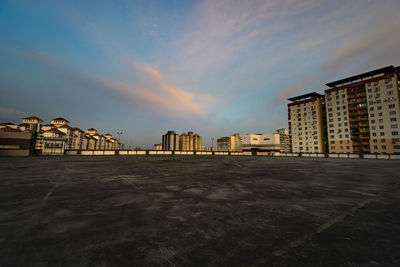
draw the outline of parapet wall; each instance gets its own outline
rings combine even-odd
[[[118,156],[141,155],[192,155],[225,156],[248,156],[291,157],[323,158],[337,158],[358,159],[362,158],[367,159],[400,159],[400,154],[366,154],[362,155],[358,154],[333,154],[311,153],[290,153],[268,152],[257,152],[255,155],[250,152],[232,152],[210,151],[172,151],[150,150],[81,150],[66,150],[64,155],[75,156]]]

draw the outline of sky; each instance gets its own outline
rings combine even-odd
[[[151,148],[153,144],[161,142],[161,136],[170,129],[180,133],[192,131],[202,135],[204,145],[211,145],[211,139],[238,133],[272,133],[279,128],[287,128],[287,98],[310,92],[323,92],[326,83],[360,73],[391,65],[400,66],[400,0],[308,0],[230,1],[226,0],[184,1],[164,0],[127,1],[70,1],[16,1],[1,0],[0,6],[0,122],[20,123],[24,116],[35,115],[49,123],[52,118],[63,117],[70,121],[70,125],[84,130],[92,127],[104,134],[122,132],[121,141],[128,147]]]

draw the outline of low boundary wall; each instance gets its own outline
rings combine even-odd
[[[252,152],[237,152],[215,151],[173,151],[151,150],[66,150],[64,155],[73,156],[112,156],[143,155],[192,155],[235,156],[252,156]],[[253,155],[257,156],[284,157],[296,157],[319,158],[327,158],[350,159],[395,159],[400,160],[400,154],[366,154],[362,155],[358,154],[334,154],[312,153],[291,153],[269,152],[257,152],[257,155]]]

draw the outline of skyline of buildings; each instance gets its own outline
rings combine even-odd
[[[22,147],[31,155],[45,155],[64,154],[64,150],[119,150],[121,145],[119,141],[113,137],[108,133],[104,135],[98,134],[96,129],[90,128],[85,132],[78,128],[74,128],[69,125],[69,121],[61,117],[55,118],[51,120],[50,124],[43,124],[43,120],[35,116],[30,116],[22,119],[22,123],[18,125],[11,122],[4,123],[0,123],[0,132],[7,133],[4,137],[0,135],[0,150],[18,149]],[[29,147],[26,148],[25,140],[21,144],[21,139],[29,140]]]
[[[399,81],[400,73],[400,67],[388,66],[325,84],[330,87],[324,91],[325,94],[312,93],[290,98],[288,106],[288,119],[292,151],[296,152],[325,153],[384,153],[389,154],[400,153],[399,125],[400,119],[400,85]]]
[[[180,150],[181,151],[202,151],[203,149],[202,144],[202,140],[201,136],[192,132],[184,133],[180,135],[177,134],[173,131],[168,131],[166,134],[162,135],[162,140],[161,149],[163,150],[176,151]],[[159,147],[156,143],[155,148],[159,148]]]
[[[256,150],[262,152],[327,153],[357,153],[361,154],[370,153],[400,153],[399,125],[400,117],[400,85],[399,78],[400,67],[388,66],[335,81],[325,84],[329,87],[324,90],[324,95],[314,92],[289,98],[288,109],[288,131],[284,128],[276,130],[274,134],[241,134],[237,133],[231,136],[217,138],[216,148],[202,146],[202,137],[192,132],[183,133],[179,135],[172,131],[168,131],[162,138],[162,143],[154,145],[155,150],[203,151],[207,150],[236,152],[240,151],[247,152]],[[29,150],[31,154],[60,154],[65,150],[99,150],[120,149],[120,143],[109,134],[99,134],[96,129],[90,128],[85,131],[70,126],[69,121],[61,117],[52,119],[50,124],[43,124],[43,120],[35,116],[22,118],[22,123],[18,125],[10,122],[0,124],[0,131],[5,132],[29,132],[33,135]]]

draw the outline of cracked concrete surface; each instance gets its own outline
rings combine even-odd
[[[398,161],[379,160],[248,157],[165,156],[131,156],[127,157],[58,157],[0,158],[0,266],[326,266],[400,266],[400,183],[400,165]]]

